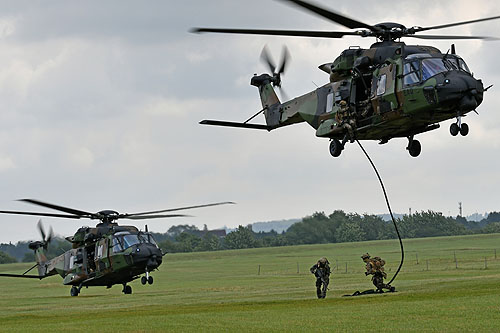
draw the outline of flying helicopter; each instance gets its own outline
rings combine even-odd
[[[53,236],[52,227],[47,237],[40,220],[38,226],[42,237],[41,241],[30,242],[29,247],[35,254],[36,264],[22,274],[0,274],[4,277],[30,278],[41,279],[58,274],[63,278],[63,285],[71,285],[70,296],[78,296],[83,286],[105,286],[109,288],[116,284],[123,284],[123,294],[132,294],[132,288],[127,283],[139,278],[143,274],[141,281],[142,285],[153,284],[154,280],[150,274],[161,265],[164,255],[145,225],[145,231],[140,231],[134,226],[122,226],[117,223],[118,219],[140,220],[190,216],[181,214],[162,214],[169,212],[229,204],[234,202],[223,202],[127,214],[121,214],[113,210],[105,210],[93,213],[52,204],[32,199],[21,199],[21,201],[66,213],[62,214],[19,211],[0,211],[3,214],[10,214],[79,219],[84,218],[101,221],[94,227],[80,227],[73,236],[65,237],[71,243],[73,248],[52,259],[48,260],[45,254]],[[38,268],[38,274],[28,274],[33,268]]]
[[[316,130],[316,136],[330,139],[329,152],[334,157],[340,156],[347,142],[358,140],[378,140],[381,145],[394,138],[408,138],[408,152],[413,158],[421,154],[421,143],[414,138],[418,134],[438,129],[441,121],[456,118],[449,128],[452,136],[460,135],[465,136],[469,133],[469,126],[461,120],[468,113],[475,110],[482,103],[484,94],[491,86],[485,88],[481,80],[474,77],[464,60],[458,55],[454,43],[445,54],[433,46],[407,45],[400,38],[417,38],[427,40],[453,39],[458,40],[496,40],[496,38],[484,36],[424,35],[421,32],[498,19],[499,16],[426,27],[406,27],[400,23],[389,22],[370,25],[347,17],[337,12],[303,0],[281,0],[351,29],[359,29],[354,31],[318,31],[206,28],[195,28],[190,31],[197,33],[219,33],[328,38],[341,38],[345,36],[374,37],[378,40],[368,49],[353,46],[343,51],[333,62],[323,64],[318,67],[328,74],[330,82],[311,92],[284,102],[280,101],[274,89],[281,88],[281,77],[287,65],[288,51],[284,50],[280,66],[276,66],[264,47],[261,57],[270,69],[270,74],[254,75],[249,83],[258,88],[262,106],[261,110],[244,122],[202,120],[200,124],[265,130],[269,131],[297,123],[306,122]],[[257,124],[249,122],[261,113],[265,115],[266,124]]]

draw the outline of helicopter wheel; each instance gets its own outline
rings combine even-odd
[[[409,145],[408,149],[409,153],[412,157],[416,157],[420,155],[421,151],[421,145],[419,141],[417,140],[412,140]]]
[[[339,157],[343,149],[343,145],[341,143],[338,139],[332,139],[329,146],[330,154],[334,157]]]
[[[457,123],[454,123],[450,125],[450,134],[453,136],[459,135],[458,134],[461,130]]]
[[[123,289],[123,293],[126,294],[132,294],[132,290],[131,286],[127,285],[125,285]]]
[[[149,276],[147,280],[150,285],[152,285],[154,281],[152,276]]]
[[[78,296],[79,292],[79,289],[75,286],[73,286],[70,291],[70,295],[73,296]]]
[[[467,124],[466,123],[462,123],[460,129],[460,133],[462,136],[466,136],[469,132],[469,128]]]
[[[148,280],[144,275],[141,279],[141,284],[144,285],[148,282]]]

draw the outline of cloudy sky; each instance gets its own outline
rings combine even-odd
[[[327,82],[329,77],[316,67],[332,60],[350,44],[368,48],[374,40],[349,37],[335,40],[280,37],[197,34],[187,32],[192,27],[225,27],[324,30],[346,30],[340,26],[302,11],[281,1],[266,0],[106,1],[54,1],[0,1],[0,209],[46,211],[14,200],[22,198],[33,198],[93,212],[108,208],[127,213],[231,200],[238,205],[202,209],[190,212],[196,217],[149,221],[149,229],[163,233],[173,224],[187,223],[212,228],[272,220],[302,217],[317,211],[331,212],[336,209],[362,213],[386,213],[386,207],[374,173],[357,145],[349,145],[340,158],[334,159],[328,153],[328,140],[315,137],[314,130],[305,123],[270,132],[201,126],[197,123],[204,118],[242,121],[260,109],[257,89],[249,85],[251,75],[267,71],[258,58],[266,43],[277,60],[284,44],[293,56],[282,84],[289,96],[297,96]],[[471,133],[466,137],[451,137],[448,130],[451,120],[444,123],[439,130],[418,136],[423,146],[421,157],[411,158],[405,150],[407,139],[396,139],[381,147],[375,142],[363,143],[382,174],[395,212],[433,210],[456,216],[459,201],[463,202],[464,214],[500,210],[500,143],[500,115],[498,111],[500,96],[500,42],[456,41],[457,53],[463,57],[477,78],[482,78],[485,85],[495,84],[476,113],[466,117]],[[500,3],[485,0],[471,1],[341,1],[324,0],[323,4],[369,24],[394,21],[410,26],[429,26],[490,16],[500,15]],[[36,217],[0,216],[1,227],[0,242],[37,239]],[[439,34],[470,34],[500,36],[500,20],[440,30]],[[92,225],[93,221],[46,219],[44,223],[53,227],[57,234],[68,236],[82,225]],[[452,41],[428,42],[446,52]],[[407,38],[408,45],[423,41]]]

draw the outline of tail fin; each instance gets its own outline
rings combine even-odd
[[[273,79],[274,78],[267,74],[263,74],[261,75],[252,77],[251,81],[251,85],[258,87],[262,105],[263,108],[268,108],[276,104],[280,103],[279,99],[272,85]]]
[[[267,74],[263,74],[258,76],[254,76],[251,80],[251,85],[255,86],[259,89],[259,93],[263,109],[265,109],[264,114],[265,114],[266,122],[267,126],[273,128],[280,124],[280,115],[279,111],[281,103],[273,87],[273,83],[276,79],[276,77],[272,77]]]
[[[48,245],[46,242],[36,241],[29,244],[29,248],[33,250],[34,250],[36,263],[37,263],[39,276],[42,277],[46,276],[47,271],[47,267],[46,262],[47,264],[46,250]]]

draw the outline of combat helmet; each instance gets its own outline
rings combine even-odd
[[[361,257],[363,260],[368,259],[370,259],[371,255],[370,257],[369,253],[366,253],[361,256]]]
[[[319,259],[318,262],[319,263],[322,265],[329,264],[329,262],[327,258],[325,257],[323,257]]]

